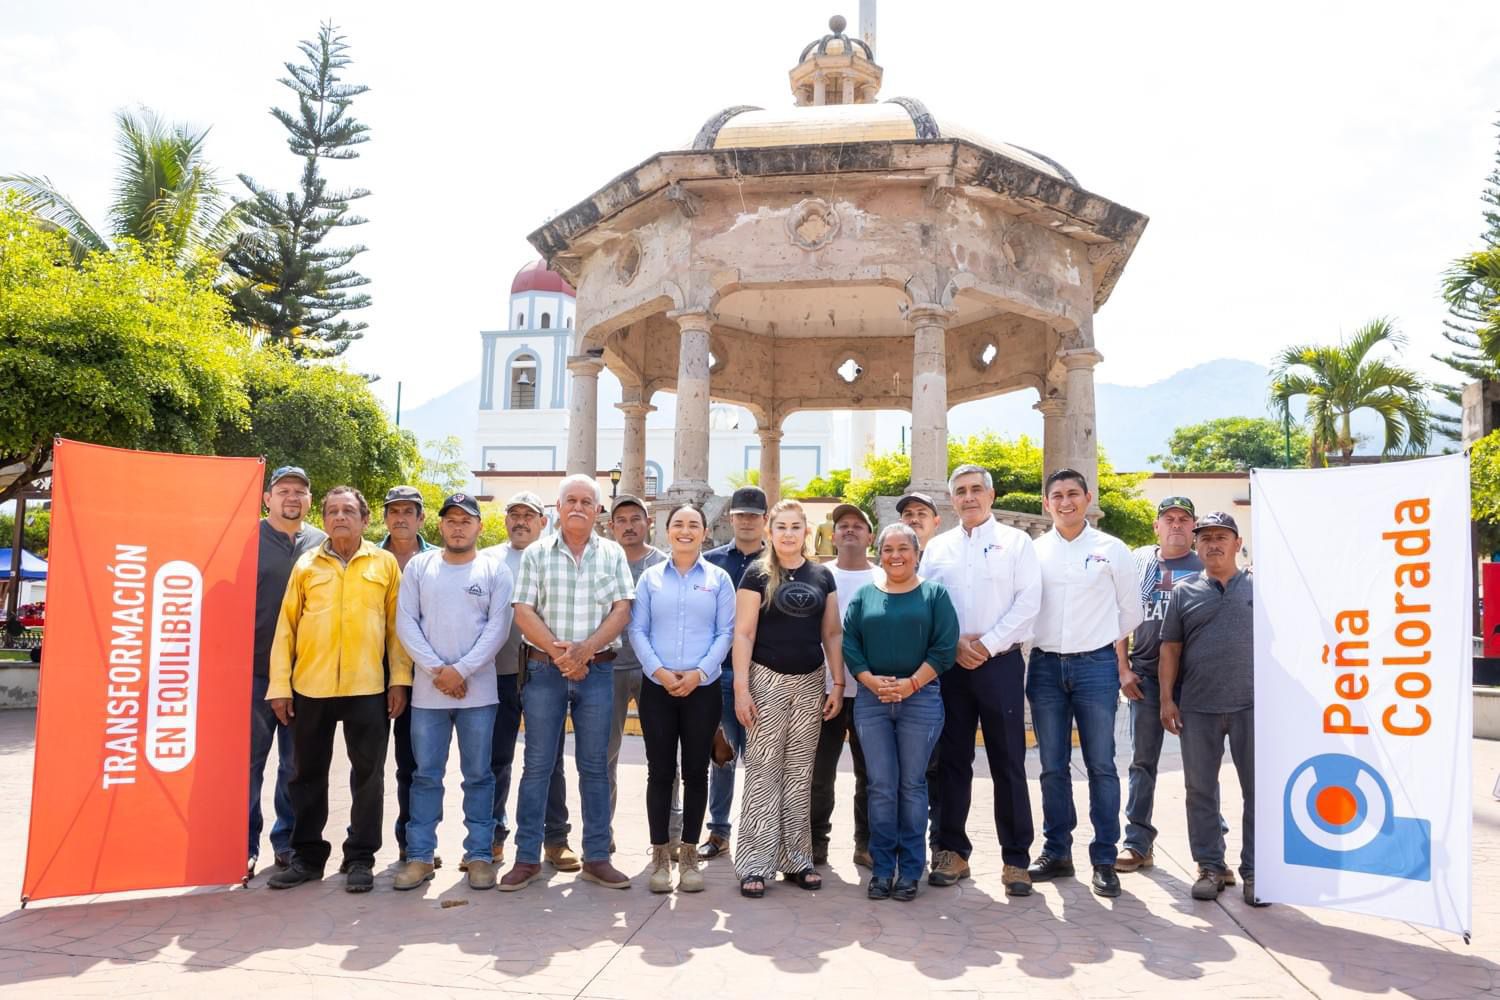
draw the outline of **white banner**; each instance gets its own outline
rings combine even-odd
[[[1263,900],[1325,906],[1420,923],[1467,935],[1471,925],[1472,564],[1468,459],[1457,456],[1325,470],[1256,470],[1252,475],[1255,658],[1256,890]]]

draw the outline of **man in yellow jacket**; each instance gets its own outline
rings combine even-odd
[[[293,811],[292,864],[267,881],[272,889],[283,889],[321,878],[332,847],[322,836],[328,817],[328,785],[336,724],[342,723],[345,747],[351,765],[352,815],[342,854],[348,892],[364,892],[372,889],[374,856],[381,844],[383,785],[390,721],[405,710],[412,681],[412,661],[397,638],[396,615],[401,572],[395,556],[362,538],[371,514],[365,498],[351,486],[330,489],[321,502],[326,541],[297,560],[289,579],[273,643],[266,699],[281,722],[291,724],[297,769],[289,787]],[[389,689],[382,657],[389,661]]]

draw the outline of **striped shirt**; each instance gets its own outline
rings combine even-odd
[[[627,557],[619,544],[591,533],[580,561],[576,560],[564,542],[561,532],[555,532],[524,549],[512,603],[532,606],[560,642],[583,642],[598,629],[616,601],[634,599],[634,584]],[[620,647],[621,639],[617,637],[605,648],[614,649]]]

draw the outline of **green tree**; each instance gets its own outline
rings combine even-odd
[[[1452,346],[1449,353],[1432,355],[1461,375],[1463,382],[1500,379],[1500,255],[1500,183],[1500,150],[1496,150],[1496,163],[1481,194],[1484,229],[1480,237],[1481,251],[1458,258],[1444,275],[1443,292],[1449,313],[1440,332]],[[1455,405],[1460,405],[1461,385],[1440,385],[1438,390]],[[1456,430],[1454,418],[1444,418],[1440,423],[1451,436]]]
[[[1302,345],[1285,348],[1272,365],[1271,404],[1281,419],[1286,419],[1293,398],[1305,398],[1305,421],[1309,433],[1308,466],[1322,467],[1330,453],[1339,453],[1345,465],[1351,464],[1356,441],[1351,428],[1352,413],[1366,408],[1380,415],[1384,427],[1383,456],[1425,454],[1436,427],[1426,396],[1431,384],[1414,370],[1371,356],[1375,349],[1386,344],[1399,354],[1407,342],[1387,318],[1378,318],[1357,329],[1352,336],[1335,345]]]
[[[760,486],[760,473],[758,469],[746,469],[739,473],[731,474],[727,477],[732,489],[737,489],[747,486]],[[790,498],[798,496],[802,491],[799,481],[795,477],[789,476],[783,476],[780,481],[781,485],[781,496]]]
[[[842,497],[849,484],[851,476],[851,469],[830,470],[828,477],[816,476],[810,480],[808,484],[797,493],[798,498],[837,497]]]
[[[45,560],[49,550],[50,524],[50,511],[37,509],[34,503],[29,502],[23,527],[23,549]],[[0,547],[8,547],[12,544],[15,521],[14,514],[0,514]],[[9,572],[8,563],[0,562],[0,577]]]
[[[265,457],[269,469],[288,464],[304,467],[312,481],[315,502],[330,487],[343,484],[356,486],[376,507],[389,486],[414,481],[422,464],[414,436],[396,428],[362,376],[331,365],[300,366],[283,347],[264,345],[247,354],[244,385],[248,396],[248,420],[223,424],[217,443],[219,454]]]
[[[1287,466],[1287,455],[1290,450],[1292,467],[1305,467],[1309,445],[1308,435],[1300,425],[1292,425],[1289,446],[1285,427],[1281,422],[1259,417],[1226,417],[1178,427],[1170,435],[1167,455],[1151,455],[1147,461],[1158,463],[1168,472],[1221,472],[1244,471],[1254,468],[1278,468]]]
[[[1500,549],[1500,431],[1494,431],[1477,441],[1470,452],[1472,520],[1478,522],[1480,533],[1480,549],[1486,553]]]
[[[270,341],[285,346],[299,359],[337,356],[361,336],[366,324],[343,317],[343,313],[369,306],[369,295],[352,290],[368,285],[368,279],[348,267],[364,246],[330,247],[324,243],[335,230],[360,225],[367,220],[350,212],[351,203],[370,194],[364,189],[331,190],[323,173],[324,162],[357,158],[357,146],[369,140],[368,128],[349,113],[354,98],[369,88],[343,82],[341,73],[350,63],[347,43],[332,24],[322,24],[316,40],[298,43],[305,63],[285,62],[288,75],[279,81],[297,96],[296,112],[274,107],[270,113],[287,129],[289,149],[304,162],[298,191],[281,193],[265,188],[244,173],[238,176],[252,196],[241,204],[248,223],[226,261],[240,281],[232,293],[236,318],[252,326]]]
[[[113,249],[87,254],[76,268],[68,236],[15,205],[12,200],[0,204],[0,466],[21,465],[22,475],[0,490],[0,503],[22,492],[51,460],[54,436],[107,445],[192,453],[212,453],[219,429],[243,424],[247,405],[241,376],[248,345],[227,316],[227,305],[202,276],[188,276],[177,267],[165,247],[147,248],[126,237]]]
[[[948,472],[962,464],[976,464],[990,471],[997,491],[996,509],[1042,514],[1043,450],[1024,435],[1012,441],[987,432],[964,439],[949,440]],[[1117,474],[1102,452],[1099,457],[1100,482],[1091,484],[1103,513],[1099,527],[1133,545],[1146,544],[1154,537],[1151,526],[1155,511],[1137,489],[1145,474]],[[910,482],[910,459],[906,454],[891,452],[872,456],[865,462],[869,476],[850,483],[842,498],[873,514],[877,496],[899,496]]]
[[[116,116],[118,164],[114,194],[104,226],[92,224],[48,178],[19,173],[0,177],[0,189],[13,192],[18,206],[65,236],[74,261],[81,263],[87,253],[109,251],[122,239],[133,239],[142,246],[172,260],[186,270],[215,272],[239,226],[239,211],[222,191],[217,175],[202,156],[208,130],[193,132],[183,125],[169,125],[148,109],[137,112],[119,111]]]

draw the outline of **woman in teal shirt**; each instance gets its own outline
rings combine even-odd
[[[844,618],[843,650],[846,667],[861,685],[854,705],[854,723],[864,752],[868,783],[869,826],[873,873],[867,892],[869,899],[914,899],[925,864],[925,826],[928,813],[926,766],[943,726],[944,710],[934,679],[954,664],[959,628],[957,613],[944,586],[918,577],[919,541],[911,527],[899,522],[883,527],[875,545],[885,580],[865,585],[853,597]]]

